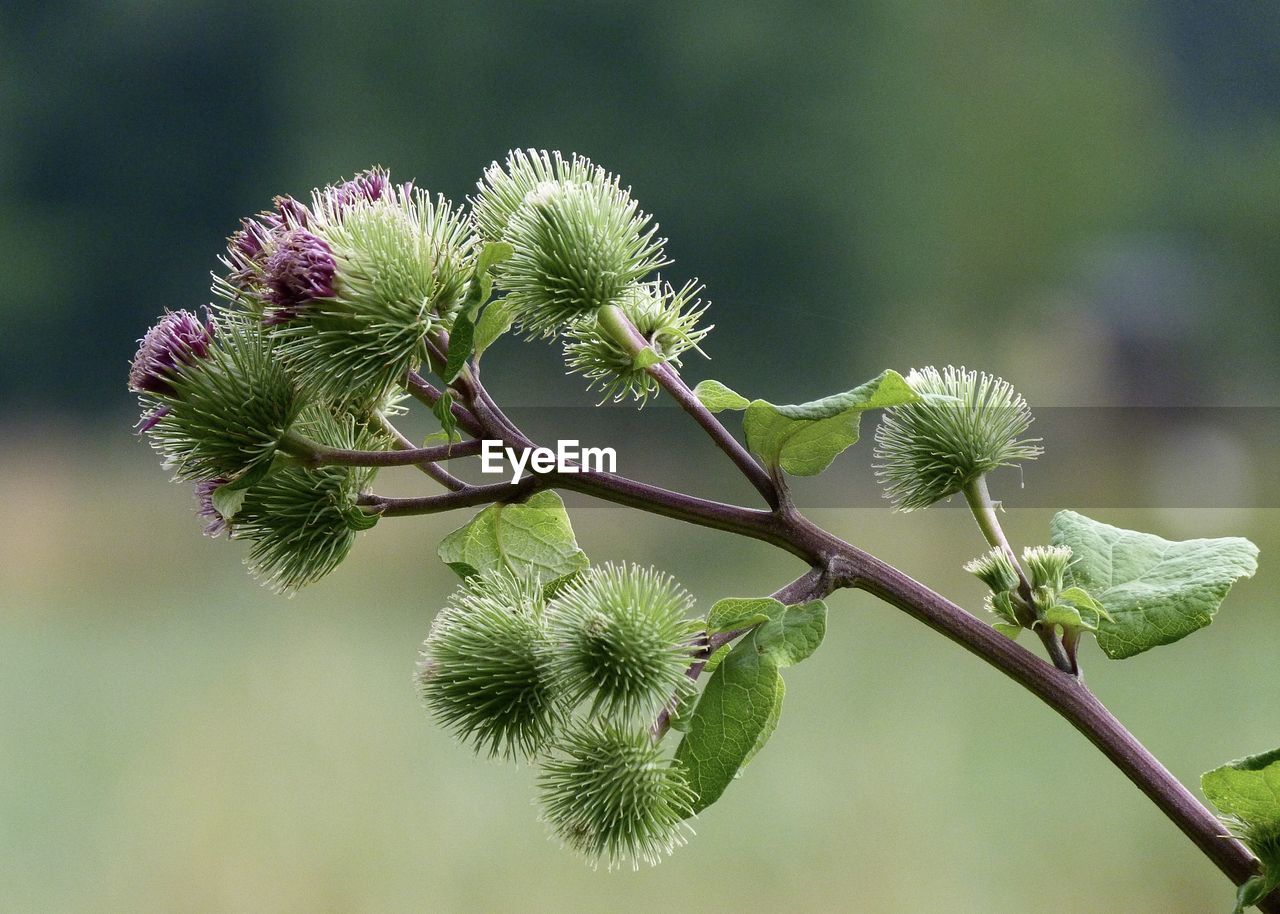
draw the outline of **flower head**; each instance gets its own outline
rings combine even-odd
[[[996,548],[964,564],[963,570],[975,575],[987,585],[993,593],[1012,591],[1019,587],[1019,578],[1017,570],[1007,552],[1001,548]]]
[[[1071,547],[1064,545],[1024,547],[1022,559],[1028,571],[1032,589],[1047,588],[1055,595],[1065,587],[1065,574],[1073,555]]]
[[[129,385],[134,392],[168,395],[173,395],[172,374],[180,365],[189,364],[208,355],[213,333],[211,325],[201,321],[196,314],[182,310],[175,312],[167,311],[139,342],[139,348],[133,359],[129,376]]]
[[[391,182],[389,172],[385,169],[376,166],[354,175],[351,179],[329,187],[324,191],[329,197],[334,210],[341,211],[362,202],[373,203],[389,197],[397,192]],[[401,187],[408,190],[413,185],[406,183]]]
[[[684,673],[691,659],[693,624],[686,618],[693,605],[692,597],[670,577],[637,565],[619,566],[605,565],[590,569],[571,582],[552,601],[548,613],[551,636],[558,647],[554,665],[570,702],[575,704],[594,696],[592,709],[619,719],[650,714],[690,683]]]
[[[1007,382],[987,374],[948,366],[941,371],[931,367],[912,371],[906,379],[922,400],[886,410],[876,433],[877,474],[899,511],[921,509],[961,491],[965,486],[998,467],[1037,457],[1043,452],[1034,439],[1019,439],[1033,419],[1026,401]]]
[[[280,323],[295,317],[307,303],[316,299],[333,297],[336,293],[335,282],[336,265],[330,246],[321,238],[304,229],[287,230],[275,239],[273,251],[265,263],[265,274],[268,300],[275,309],[267,317],[267,323]]]
[[[534,755],[544,747],[561,715],[560,692],[553,675],[545,620],[543,590],[538,580],[497,573],[469,577],[437,616],[422,649],[417,679],[425,704],[440,723],[479,752],[509,758]]]
[[[712,327],[698,328],[697,323],[708,307],[695,297],[703,288],[693,280],[678,290],[659,281],[634,284],[620,295],[617,305],[661,361],[680,366],[680,356],[690,349],[695,349]],[[569,373],[582,373],[591,383],[589,388],[599,381],[607,399],[618,401],[629,395],[642,404],[659,390],[657,382],[627,349],[610,334],[602,331],[595,313],[572,320],[566,327],[565,355]]]
[[[544,763],[538,781],[546,820],[564,843],[594,861],[605,860],[610,868],[629,860],[634,870],[643,862],[654,865],[684,843],[692,830],[685,821],[693,814],[694,795],[679,765],[666,759],[646,728],[629,728],[597,721],[574,725],[556,741],[552,756]]]
[[[495,161],[485,171],[481,181],[477,182],[478,193],[471,200],[476,228],[484,241],[504,241],[512,217],[528,195],[541,185],[560,183],[608,185],[618,186],[618,179],[586,158],[574,154],[566,160],[560,152],[530,149],[510,151],[504,166]]]
[[[669,261],[663,256],[661,239],[649,216],[639,211],[629,192],[612,183],[545,181],[535,186],[513,213],[504,236],[515,252],[497,273],[497,283],[508,292],[506,302],[520,324],[532,335],[550,336],[574,318],[618,301],[626,289]]]

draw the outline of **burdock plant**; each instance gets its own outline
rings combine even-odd
[[[438,556],[463,579],[430,627],[415,680],[431,717],[476,753],[534,765],[545,820],[565,845],[607,865],[654,863],[685,841],[692,818],[719,799],[777,729],[786,689],[781,671],[812,656],[826,633],[826,597],[843,588],[866,589],[1007,674],[1078,728],[1239,887],[1237,903],[1280,913],[1280,749],[1230,763],[1205,775],[1203,788],[1221,820],[1169,774],[1083,684],[1080,660],[1089,635],[1108,659],[1123,659],[1178,640],[1208,625],[1234,582],[1255,573],[1257,549],[1241,537],[1171,541],[1060,510],[1044,541],[1015,552],[1002,527],[987,477],[1001,467],[1022,467],[1041,454],[1027,402],[1010,384],[983,372],[948,366],[892,371],[821,399],[789,406],[748,398],[709,378],[691,389],[681,377],[681,358],[699,349],[708,331],[696,281],[673,287],[655,274],[667,262],[658,228],[616,176],[584,158],[528,149],[486,169],[468,206],[457,206],[377,167],[299,198],[280,196],[231,235],[207,312],[169,311],[143,336],[128,379],[143,409],[139,427],[177,479],[193,485],[204,532],[247,541],[250,571],[289,593],[334,571],[364,530],[384,519],[473,508],[480,511],[441,542]],[[540,447],[499,405],[481,381],[480,364],[493,342],[514,328],[526,338],[559,337],[567,366],[612,399],[671,397],[759,494],[761,506],[726,504],[582,465],[530,464],[518,483],[471,484],[444,466],[480,455],[488,442],[520,452]],[[802,516],[791,495],[792,478],[820,474],[859,437],[861,415],[880,409],[875,470],[896,509],[912,512],[959,495],[972,512],[988,551],[964,565],[986,585],[991,624]],[[627,563],[590,566],[556,490],[565,490],[776,546],[807,566],[801,575],[772,594],[740,594],[716,600],[704,613],[668,574]],[[397,498],[372,491],[376,471],[399,465],[420,469],[440,491]],[[428,407],[440,433],[419,447],[395,425],[406,397]],[[1023,630],[1034,632],[1044,656],[1015,642]],[[741,412],[741,438],[718,414]]]

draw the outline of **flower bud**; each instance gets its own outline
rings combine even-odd
[[[289,229],[274,239],[273,249],[265,264],[265,281],[267,288],[267,299],[273,307],[264,320],[269,324],[279,323],[295,318],[306,304],[315,299],[330,298],[335,295],[335,262],[329,245],[322,239],[304,229]]]
[[[540,753],[561,717],[559,691],[551,668],[542,589],[537,579],[495,573],[469,577],[436,617],[422,650],[417,679],[425,704],[440,724],[480,753],[512,759]]]
[[[1066,545],[1026,547],[1023,552],[1023,562],[1027,569],[1033,589],[1046,588],[1055,595],[1065,587],[1065,573],[1072,557],[1072,549]]]
[[[442,198],[433,199],[422,190],[391,189],[374,201],[341,206],[335,194],[317,191],[308,232],[321,241],[331,256],[336,279],[327,290],[322,283],[303,286],[308,294],[328,292],[321,305],[297,308],[296,317],[272,329],[284,358],[305,388],[333,401],[350,404],[365,404],[379,400],[411,370],[420,366],[427,358],[425,335],[458,306],[471,273],[476,242],[466,216]],[[304,257],[302,264],[310,269],[314,261]]]
[[[198,504],[197,516],[205,520],[204,534],[214,538],[231,529],[228,522],[217,509],[213,502],[213,493],[228,482],[224,477],[198,481],[195,486],[195,493]]]
[[[166,312],[142,339],[132,362],[129,378],[129,386],[134,392],[173,395],[172,374],[181,364],[188,364],[207,356],[212,342],[212,327],[188,311]]]
[[[695,625],[686,618],[693,605],[692,597],[670,577],[636,565],[620,566],[607,565],[589,569],[556,596],[549,609],[550,634],[556,645],[555,669],[571,703],[576,704],[594,695],[592,709],[619,719],[652,714],[675,694],[690,685],[684,671],[690,662]]]
[[[271,343],[256,323],[223,313],[201,358],[181,364],[168,374],[170,392],[143,396],[144,407],[157,408],[144,423],[150,440],[179,479],[200,480],[219,478],[234,479],[271,463],[281,439],[298,415],[301,402]]]
[[[576,154],[565,160],[560,152],[530,149],[510,151],[504,167],[494,161],[486,170],[481,181],[477,182],[478,193],[471,199],[473,216],[479,236],[487,242],[504,240],[512,217],[528,195],[545,182],[582,184],[617,185],[619,180],[589,160]]]
[[[253,542],[246,560],[251,572],[275,591],[291,593],[327,575],[346,557],[358,532],[371,528],[378,520],[376,515],[365,514],[357,503],[358,496],[367,488],[376,472],[369,468],[332,466],[309,469],[294,465],[275,466],[263,479],[250,487],[231,521],[231,538]],[[326,412],[312,408],[307,411],[298,424],[307,436],[331,447],[364,449],[376,443],[373,434],[359,431],[353,421],[336,419]]]
[[[922,400],[886,410],[876,433],[877,476],[900,511],[921,509],[959,492],[991,470],[1039,456],[1042,452],[1035,439],[1019,439],[1033,420],[1025,400],[1004,381],[983,373],[948,366],[940,372],[932,367],[912,371],[906,379]]]
[[[970,561],[963,566],[963,570],[975,575],[987,585],[993,593],[1016,590],[1020,583],[1018,573],[1011,559],[1003,549],[996,548]]]
[[[666,759],[646,728],[630,729],[599,721],[576,725],[556,740],[553,755],[544,763],[538,781],[546,821],[565,844],[596,862],[605,860],[610,869],[627,861],[637,870],[641,861],[656,866],[662,856],[685,844],[692,829],[684,820],[692,815],[694,795],[678,765]]]
[[[695,297],[702,287],[691,281],[678,291],[657,281],[634,284],[622,293],[616,304],[661,360],[679,366],[681,355],[690,349],[695,349],[712,327],[698,328],[697,323],[708,307]],[[659,390],[657,382],[622,344],[600,327],[595,313],[572,320],[566,327],[565,355],[569,373],[580,373],[591,382],[588,390],[598,382],[605,392],[605,399],[619,401],[629,395],[642,404]]]

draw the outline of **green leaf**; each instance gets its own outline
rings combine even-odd
[[[248,492],[248,487],[241,487],[234,483],[221,485],[211,493],[211,501],[214,508],[225,521],[231,521],[240,509]]]
[[[554,491],[537,492],[524,503],[496,503],[479,512],[471,521],[447,535],[439,546],[438,556],[462,577],[484,572],[507,570],[519,575],[533,570],[542,582],[547,583],[585,569],[590,562],[578,546],[563,502]]]
[[[772,598],[728,598],[717,601],[709,610],[707,618],[707,631],[709,635],[744,629],[769,620],[785,609],[782,603]]]
[[[1022,629],[1020,625],[1002,622],[993,623],[995,630],[1012,640],[1016,640]]]
[[[1202,775],[1201,784],[1204,794],[1222,816],[1237,820],[1252,829],[1274,829],[1280,832],[1280,748],[1231,762]]]
[[[462,370],[473,352],[475,328],[474,318],[464,309],[456,315],[451,329],[445,367],[441,379],[447,384],[452,382]]]
[[[511,244],[504,242],[489,242],[484,245],[479,254],[476,261],[475,271],[478,276],[486,274],[495,266],[511,258],[514,254],[514,248]]]
[[[761,735],[775,714],[776,697],[781,677],[774,659],[756,652],[752,639],[749,635],[732,649],[710,678],[688,723],[688,729],[677,748],[674,758],[681,765],[697,798],[691,811],[698,812],[715,802],[735,776],[747,757],[757,750]]]
[[[1231,762],[1202,775],[1201,784],[1204,795],[1233,827],[1243,841],[1259,858],[1263,865],[1263,874],[1250,879],[1240,887],[1237,898],[1237,913],[1259,901],[1280,885],[1280,748]]]
[[[709,676],[715,671],[715,669],[719,666],[732,650],[732,645],[726,644],[716,650],[707,661],[702,672]]]
[[[725,410],[732,410],[739,411],[747,408],[750,401],[718,381],[707,379],[698,383],[692,392],[711,413],[718,413]]]
[[[890,370],[852,390],[803,404],[780,406],[761,400],[752,401],[746,408],[744,426],[748,447],[769,466],[779,466],[789,474],[800,476],[816,475],[826,469],[838,455],[858,440],[861,413],[867,409],[890,407],[918,401],[920,397],[897,372]]]
[[[514,314],[504,301],[498,300],[486,305],[475,327],[473,343],[476,359],[499,338],[509,330],[514,322]]]
[[[1096,630],[1096,626],[1092,623],[1085,620],[1078,609],[1073,606],[1065,604],[1054,604],[1044,611],[1041,617],[1043,622],[1049,625],[1061,625],[1064,629],[1071,630],[1085,629],[1091,631]]]
[[[1255,574],[1258,548],[1246,539],[1235,537],[1172,542],[1153,535],[1110,526],[1071,511],[1061,511],[1052,520],[1052,543],[1072,547],[1073,560],[1067,571],[1068,583],[1086,590],[1105,610],[1096,634],[1099,645],[1110,659],[1122,659],[1179,639],[1209,624],[1235,580]]]
[[[440,422],[447,441],[461,441],[461,436],[459,432],[457,422],[452,412],[454,398],[451,391],[445,390],[440,398],[432,407],[432,412]]]
[[[655,350],[650,346],[646,346],[634,355],[632,363],[634,368],[642,370],[664,361],[663,357]]]
[[[735,645],[716,668],[688,722],[688,729],[675,754],[697,796],[693,811],[700,811],[716,801],[740,770],[763,746],[777,726],[785,688],[779,670],[808,658],[820,644],[825,632],[826,608],[822,600],[783,608],[777,601],[759,600],[758,605],[775,604],[762,613],[769,617]]]

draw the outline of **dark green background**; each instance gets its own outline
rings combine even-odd
[[[241,216],[374,163],[459,200],[488,163],[516,145],[580,151],[621,174],[670,238],[673,281],[700,275],[713,302],[712,365],[687,363],[691,380],[713,375],[749,393],[787,403],[851,386],[885,367],[961,361],[1004,374],[1037,405],[1276,405],[1275,343],[1280,317],[1280,8],[1273,3],[523,3],[205,4],[126,2],[15,4],[0,9],[0,751],[0,896],[13,910],[402,911],[406,910],[1225,911],[1231,889],[1193,848],[1077,736],[997,675],[866,596],[836,596],[829,645],[790,677],[787,712],[770,748],[700,823],[693,844],[654,872],[596,874],[546,840],[529,800],[529,773],[476,763],[424,720],[409,682],[415,648],[452,583],[432,550],[457,517],[382,523],[333,578],[287,602],[244,579],[231,546],[201,541],[186,490],[171,486],[129,429],[135,411],[123,377],[137,338],[162,309],[203,305],[222,242]],[[1248,507],[1248,480],[1274,476],[1276,449],[1245,454],[1211,423],[1194,442],[1147,425],[1153,495],[1094,513],[1175,537],[1239,532],[1263,546],[1261,579],[1238,588],[1212,630],[1124,665],[1086,655],[1089,682],[1181,778],[1280,741],[1270,556],[1280,545],[1276,510]],[[574,521],[593,558],[654,560],[679,575],[701,600],[773,590],[799,570],[784,555],[609,508],[578,506]],[[818,518],[977,609],[980,591],[957,570],[981,545],[962,512],[832,508]],[[487,371],[516,406],[590,404],[549,347],[502,344]],[[722,485],[714,455],[690,434],[670,457],[629,418],[617,445],[693,488]],[[1239,494],[1231,508],[1160,509],[1161,491],[1188,470]],[[1014,539],[1043,541],[1050,510],[1011,510]],[[1077,508],[1088,511],[1095,467],[1081,456]],[[844,457],[844,473],[866,476],[868,442]],[[409,490],[417,480],[388,473],[384,488]]]

